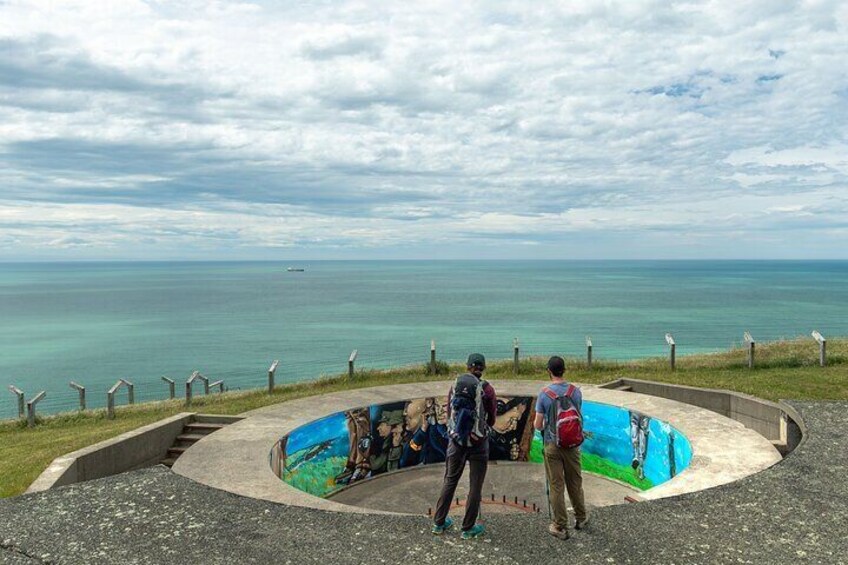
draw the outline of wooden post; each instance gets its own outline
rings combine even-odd
[[[755,342],[750,333],[746,331],[744,334],[744,340],[746,344],[747,348],[747,360],[749,369],[754,369],[755,353]]]
[[[586,336],[587,356],[587,365],[588,369],[592,369],[593,355],[593,346],[592,341],[590,336]]]
[[[354,349],[351,354],[349,358],[349,365],[348,369],[349,369],[348,375],[349,379],[353,379],[354,375],[355,366],[355,362],[358,355],[358,350]]]
[[[134,384],[126,379],[120,379],[123,384],[127,387],[128,391],[128,404],[134,404]]]
[[[430,375],[436,375],[437,370],[436,365],[436,345],[435,340],[431,340],[430,353]]]
[[[165,376],[160,377],[164,382],[168,384],[169,388],[169,398],[174,400],[175,396],[175,381]]]
[[[219,393],[223,393],[224,391],[224,380],[222,379],[220,380],[219,380],[209,384],[209,387],[213,388],[215,387],[219,387]]]
[[[77,390],[79,395],[79,399],[80,411],[86,411],[86,396],[85,387],[73,381],[69,383],[70,388]]]
[[[666,341],[670,348],[670,367],[673,372],[676,367],[676,345],[673,336],[668,332],[665,337]]]
[[[514,374],[519,374],[519,342],[517,336],[514,340],[514,355],[513,364]]]
[[[817,331],[813,331],[811,335],[819,344],[820,351],[819,362],[821,367],[826,367],[826,340],[822,334]]]
[[[279,364],[279,360],[274,360],[268,370],[268,393],[271,394],[273,393],[275,385],[275,373],[277,369]]]
[[[41,391],[34,397],[26,403],[27,407],[27,417],[28,427],[32,428],[35,426],[36,412],[36,404],[47,395],[45,391]]]
[[[13,385],[9,385],[9,390],[17,396],[18,412],[18,418],[22,420],[25,416],[25,396],[24,392]]]

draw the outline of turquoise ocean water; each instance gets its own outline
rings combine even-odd
[[[681,354],[722,349],[741,342],[743,331],[750,330],[758,341],[807,335],[815,328],[828,335],[848,335],[848,262],[639,261],[557,262],[399,262],[352,262],[0,264],[0,385],[14,384],[31,394],[43,389],[49,394],[39,407],[48,412],[74,408],[77,394],[67,386],[71,379],[87,386],[90,406],[103,406],[107,389],[120,377],[135,382],[137,400],[160,398],[168,393],[162,374],[183,382],[194,369],[235,389],[264,386],[270,361],[281,359],[277,380],[281,383],[345,371],[350,350],[359,349],[358,367],[384,367],[428,360],[430,339],[435,339],[441,359],[456,360],[477,349],[493,359],[512,356],[512,339],[518,336],[523,354],[583,354],[585,335],[593,337],[596,357],[621,359],[665,354],[664,333],[673,332]],[[0,403],[0,417],[15,416],[15,398],[6,391]],[[288,265],[307,268],[303,273],[286,272]]]

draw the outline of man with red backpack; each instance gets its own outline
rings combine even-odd
[[[575,529],[580,530],[584,528],[588,521],[582,485],[580,446],[583,442],[582,407],[582,394],[579,388],[564,380],[565,362],[561,357],[555,356],[548,359],[547,370],[552,384],[543,388],[537,400],[534,427],[543,433],[545,469],[550,490],[549,495],[549,503],[553,513],[552,522],[548,529],[550,534],[561,539],[569,539],[565,493],[566,489],[576,517]]]
[[[472,539],[483,535],[485,531],[484,525],[476,523],[480,508],[483,484],[487,469],[489,453],[488,433],[496,421],[497,403],[494,387],[481,378],[486,367],[485,357],[477,352],[468,356],[466,373],[458,377],[449,392],[447,409],[448,421],[448,444],[446,456],[446,468],[442,490],[437,504],[432,533],[439,536],[452,527],[453,521],[448,515],[455,491],[467,461],[470,468],[470,482],[462,528],[462,539]]]

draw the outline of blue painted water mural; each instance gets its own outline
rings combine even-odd
[[[643,457],[639,450],[640,433],[638,425],[634,428],[632,421],[634,417],[647,417],[615,406],[587,401],[584,406],[584,429],[590,433],[583,445],[584,452],[594,454],[619,465],[633,466],[633,460],[640,460],[645,478],[656,486],[673,478],[672,471],[676,474],[688,467],[692,456],[690,443],[681,433],[666,423],[649,417],[647,432],[640,435],[646,450]]]
[[[426,398],[380,405],[333,414],[297,428],[282,439],[279,466],[281,478],[287,483],[318,496],[325,496],[346,485],[391,470],[422,464],[442,462],[446,439],[442,434],[444,421],[437,408],[444,405],[444,399]],[[687,438],[667,423],[621,407],[586,401],[583,407],[585,441],[582,447],[585,469],[629,484],[643,490],[666,482],[686,469],[691,462],[692,450]],[[532,427],[535,397],[499,398],[499,421],[489,434],[491,459],[537,462],[541,460],[541,436]],[[351,443],[350,430],[357,435]],[[428,419],[427,432],[423,422]]]

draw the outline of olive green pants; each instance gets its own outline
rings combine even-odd
[[[549,501],[553,515],[553,522],[563,529],[568,528],[567,511],[565,500],[566,489],[577,520],[582,521],[587,518],[582,483],[581,460],[581,448],[561,448],[549,443],[544,448],[544,457],[546,474],[549,485]]]

